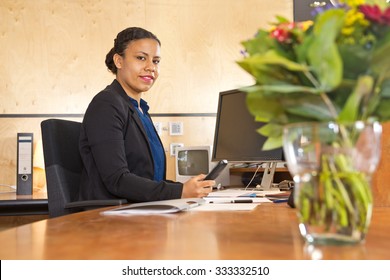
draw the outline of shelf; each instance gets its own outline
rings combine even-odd
[[[257,168],[230,168],[230,174],[238,173],[251,172],[256,172]],[[284,172],[289,172],[288,168],[276,168],[275,171],[275,173]],[[259,168],[258,172],[264,172],[264,168]]]
[[[265,169],[263,168],[258,168],[260,169],[249,167],[251,168],[235,168],[233,167],[229,169],[230,179],[230,183],[234,185],[242,184],[243,176],[243,174],[251,173],[254,174],[257,169],[257,173],[260,177],[260,181]],[[278,183],[284,180],[292,180],[292,178],[289,171],[287,167],[283,167],[279,168],[276,168],[274,174],[273,183]]]

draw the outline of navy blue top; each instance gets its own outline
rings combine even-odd
[[[152,153],[154,168],[154,181],[162,181],[164,177],[164,168],[165,164],[164,155],[164,150],[158,137],[153,124],[151,120],[148,116],[149,107],[146,101],[142,99],[140,101],[140,106],[143,112],[139,109],[137,101],[129,96],[131,102],[136,108],[139,116],[142,122],[147,134]]]

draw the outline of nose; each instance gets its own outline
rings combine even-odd
[[[155,72],[156,70],[156,66],[153,62],[149,62],[149,64],[148,62],[145,68],[146,71],[151,72]]]

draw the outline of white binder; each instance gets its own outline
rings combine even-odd
[[[17,191],[17,195],[32,195],[33,189],[33,133],[17,133],[17,183],[16,187]]]

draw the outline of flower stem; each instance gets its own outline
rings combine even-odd
[[[334,120],[336,120],[338,116],[337,110],[335,108],[332,102],[329,98],[326,92],[322,91],[320,94],[320,96],[328,108],[333,119]],[[312,74],[311,72],[307,71],[304,72],[305,75],[310,81],[316,89],[318,89],[320,88],[320,84]]]

